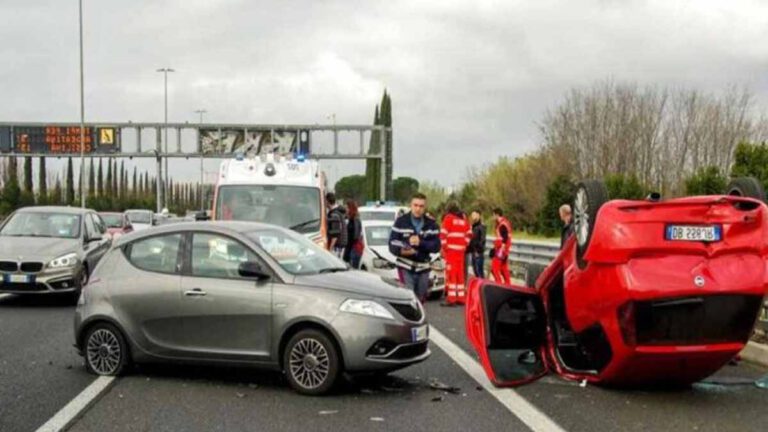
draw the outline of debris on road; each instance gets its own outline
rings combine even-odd
[[[429,384],[429,387],[434,390],[444,391],[453,394],[460,394],[462,390],[458,387],[445,384],[436,379],[432,379]]]
[[[340,411],[336,410],[322,410],[317,413],[320,415],[331,415],[336,414]]]
[[[444,400],[444,396],[440,395],[442,396],[433,397],[431,400],[431,402],[442,402]]]
[[[239,398],[243,398],[247,396],[243,393],[238,393],[240,392],[236,393],[236,396]]]
[[[580,387],[585,388],[587,385],[587,380],[585,379],[583,379],[579,384]]]
[[[384,418],[382,417],[371,417],[370,420],[376,422],[383,422],[384,420]]]

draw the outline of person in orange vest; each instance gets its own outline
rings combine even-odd
[[[504,217],[501,209],[497,208],[493,210],[496,225],[496,237],[491,255],[492,260],[491,267],[492,274],[495,281],[507,285],[511,283],[508,260],[512,242],[511,236],[512,230],[511,222]]]
[[[444,305],[451,306],[458,304],[464,304],[466,300],[465,273],[464,267],[466,262],[465,257],[466,250],[470,242],[472,235],[471,225],[456,203],[452,202],[447,205],[447,212],[442,221],[440,233],[441,245],[441,251],[445,261],[446,301]]]

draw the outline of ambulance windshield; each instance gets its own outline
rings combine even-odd
[[[263,185],[224,185],[219,187],[216,206],[216,218],[222,220],[229,220],[250,221],[268,223],[287,228],[292,228],[301,233],[308,233],[320,231],[321,212],[320,189],[311,187]]]

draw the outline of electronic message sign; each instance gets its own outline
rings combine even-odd
[[[63,154],[79,154],[81,150],[81,132],[79,126],[0,126],[0,151],[17,153],[58,155]],[[84,131],[83,151],[87,154],[106,154],[119,152],[120,146],[120,129],[116,127],[104,126],[85,126]]]

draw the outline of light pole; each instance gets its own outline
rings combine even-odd
[[[204,199],[203,195],[204,173],[204,165],[203,150],[201,145],[200,150],[200,182],[199,191],[200,207],[200,211],[204,211]],[[203,115],[208,112],[204,109],[199,109],[194,111],[195,113],[199,114],[199,123],[202,127],[203,121]]]
[[[85,166],[84,159],[85,136],[84,125],[84,79],[83,46],[83,11],[82,0],[79,0],[79,39],[80,81],[80,184],[79,186],[81,198],[81,207],[85,209],[86,201],[86,196],[84,188],[84,180],[85,176],[83,170]]]
[[[167,209],[168,181],[168,74],[176,71],[171,68],[166,67],[157,69],[157,72],[162,72],[164,75],[164,124],[165,122],[164,131],[164,139],[165,143],[163,151],[165,160],[164,163],[163,190],[163,207]],[[158,173],[158,177],[160,177],[161,173]]]

